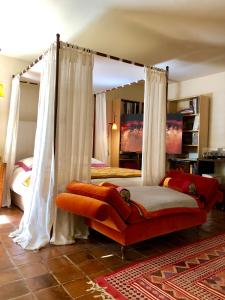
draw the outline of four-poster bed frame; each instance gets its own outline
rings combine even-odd
[[[55,86],[55,111],[54,132],[54,145],[56,142],[56,133],[57,119],[58,97],[58,90],[59,68],[59,60],[60,38],[60,34],[56,33],[56,70],[55,79],[56,77]],[[122,62],[127,64],[131,64],[140,67],[146,67],[148,66],[141,63],[131,61],[127,59],[120,58],[116,56],[111,55],[97,51],[80,47],[78,46],[67,43],[64,45],[69,46],[71,46],[77,49],[84,50],[86,50],[95,55],[108,58],[113,60]],[[32,67],[40,61],[47,52],[46,50],[45,52],[36,59],[23,70],[18,74],[21,76],[31,69]],[[150,68],[155,70],[162,71],[166,73],[166,102],[168,99],[168,82],[169,70],[169,66],[166,66],[166,70],[159,68],[151,66]],[[127,84],[121,86],[103,91],[104,92],[108,92],[115,89],[122,87],[123,87]],[[13,77],[15,76],[14,74]],[[131,84],[133,83],[128,83]]]
[[[58,111],[57,113],[58,105],[59,83],[58,85],[59,77],[59,53],[61,45],[60,39],[60,35],[58,33],[56,36],[56,55],[55,60],[56,64],[55,69],[55,102],[54,125],[54,152],[56,148],[56,135],[57,119]],[[95,55],[108,58],[113,60],[122,62],[127,64],[131,64],[140,67],[145,67],[145,65],[125,59],[110,55],[101,52],[83,48],[67,43],[63,43],[63,46],[66,47],[72,46],[74,48],[83,50],[89,52],[93,53]],[[46,54],[47,54],[48,50],[47,50],[30,64],[23,70],[18,74],[21,77],[28,71],[36,64],[41,61]],[[167,88],[168,91],[168,75],[169,69],[167,66],[165,70],[153,67],[150,68],[155,69],[157,69],[155,70],[166,72]],[[20,200],[19,202],[23,203],[22,196],[15,194],[17,193],[12,193],[13,197],[18,204],[18,199]],[[107,92],[120,88],[130,85],[131,83],[114,88],[106,90],[102,92]],[[118,171],[121,172],[118,170],[111,170],[111,175],[116,173],[116,177],[118,177]],[[92,170],[95,175],[94,179],[98,173],[96,168],[96,170]],[[94,148],[94,136],[95,132],[93,132],[93,150]],[[22,210],[23,208],[23,204],[19,205],[18,205]],[[121,177],[124,177],[124,173],[123,176],[121,173]],[[131,175],[126,175],[130,178]],[[140,81],[136,81],[136,83],[138,82]],[[94,117],[95,119],[95,115],[94,113]],[[133,173],[132,177],[134,177]],[[141,175],[137,175],[138,177]],[[110,177],[111,179],[111,176],[107,176]],[[13,77],[15,76],[14,74]],[[167,98],[167,93],[166,96]]]
[[[53,196],[54,195],[53,186],[54,181],[51,175],[52,165],[58,167],[58,161],[54,159],[53,154],[56,150],[56,129],[58,117],[63,111],[58,110],[58,102],[62,100],[61,95],[59,89],[61,83],[59,70],[61,61],[59,61],[59,53],[61,45],[62,47],[62,53],[65,48],[69,47],[70,49],[79,50],[74,52],[79,52],[83,57],[85,54],[92,54],[88,56],[89,62],[93,55],[97,55],[107,57],[111,59],[138,66],[145,67],[144,65],[132,62],[131,61],[102,53],[61,42],[59,34],[57,34],[56,44],[52,45],[50,49],[46,53],[50,55],[50,60],[45,61],[50,64],[50,67],[47,63],[46,71],[43,78],[48,84],[46,90],[52,94],[45,94],[44,98],[41,92],[41,111],[40,116],[44,113],[45,118],[44,129],[50,135],[50,139],[53,144],[48,144],[46,139],[44,145],[42,139],[37,139],[37,147],[34,152],[38,154],[40,149],[42,151],[40,156],[41,160],[40,164],[38,163],[37,156],[34,155],[36,158],[34,165],[38,172],[34,174],[33,181],[39,188],[31,184],[31,186],[34,190],[32,197],[32,203],[29,207],[30,211],[25,210],[25,212],[24,216],[34,220],[37,216],[34,212],[43,202],[43,210],[39,216],[43,220],[42,229],[42,234],[41,238],[36,239],[33,233],[37,232],[38,228],[32,225],[29,221],[28,228],[27,227],[26,219],[22,231],[13,233],[16,242],[18,241],[22,247],[29,249],[37,249],[43,246],[43,243],[49,241],[50,236],[49,229],[49,220],[42,217],[52,212]],[[92,119],[91,114],[92,110],[92,106],[91,102],[92,94],[91,70],[86,68],[85,70],[87,78],[87,89],[83,90],[83,112],[85,111],[84,106],[89,109],[88,120],[90,120],[86,129],[89,137],[91,137],[92,127]],[[74,178],[80,179],[81,181],[85,180],[89,180],[88,168],[84,168],[84,166],[88,166],[89,164],[86,154],[86,160],[77,167],[73,165],[73,170],[72,179],[70,174],[65,172],[66,176],[60,183],[65,190],[65,184]],[[166,96],[165,92],[166,82],[166,78],[165,74],[168,70],[164,70],[152,67],[146,67],[146,73],[149,74],[163,77],[163,86],[160,87],[163,89],[163,95],[160,100],[163,104],[163,115],[165,111],[165,102]],[[14,81],[17,93],[15,99],[18,99],[19,91],[19,78],[44,57],[45,53],[37,59],[25,69],[17,75]],[[41,172],[46,172],[45,175],[48,181],[50,193],[45,189],[43,194],[39,194],[43,191],[43,182],[42,177],[40,177]],[[74,103],[78,106],[80,97],[77,95],[75,99],[69,95],[68,101],[64,102],[65,104]],[[73,134],[70,130],[76,128],[79,132],[80,127],[65,123],[65,128],[68,128],[68,133]],[[86,148],[87,154],[91,149],[91,144],[83,145],[83,141],[84,135],[80,140],[84,152]],[[68,217],[59,211],[59,214],[62,218],[57,215],[58,224]],[[151,98],[149,90],[148,78],[146,84],[147,88],[146,88],[148,96],[147,103]],[[50,82],[51,87],[45,77],[48,75],[48,67],[51,72]],[[42,136],[42,127],[43,126],[39,126],[36,137]],[[76,163],[76,157],[80,157],[77,149],[74,150],[76,155],[72,161]],[[83,168],[84,172],[81,176],[78,174],[79,168]],[[53,236],[54,242],[58,237],[61,242],[64,238]],[[70,170],[70,166],[67,161],[66,170]],[[47,121],[51,120],[51,126],[48,127]],[[78,112],[75,105],[72,112]],[[157,158],[160,162],[159,157],[164,157],[164,152]],[[82,122],[85,123],[85,118],[82,114]],[[57,226],[51,218],[52,225]],[[157,70],[154,74],[150,69]],[[47,159],[48,165],[46,165],[44,159]],[[159,101],[157,96],[154,101]],[[41,119],[37,119],[41,125]],[[63,162],[62,156],[59,162]],[[79,82],[79,77],[76,78],[77,82]],[[93,66],[92,61],[91,64],[86,66]],[[18,112],[18,105],[16,108],[16,112]],[[62,72],[64,71],[63,64],[62,66]],[[43,148],[46,145],[44,154]],[[27,236],[27,232],[32,233]],[[19,103],[19,99],[15,103]],[[69,77],[67,83],[70,80]],[[154,89],[150,89],[152,92]],[[74,102],[70,102],[73,99]],[[42,105],[46,103],[46,106]],[[49,211],[49,205],[51,206]],[[63,223],[67,225],[67,222]],[[69,230],[68,233],[64,232],[69,235]],[[31,205],[34,204],[34,207]],[[12,164],[10,166],[11,169]]]
[[[59,91],[58,91],[59,69],[59,53],[61,41],[60,40],[60,35],[56,33],[56,63],[55,84],[55,106],[54,127],[54,150],[55,152],[56,144],[55,146],[56,140],[56,135],[57,119],[58,99],[58,95]],[[122,62],[127,64],[131,64],[140,67],[148,67],[144,65],[144,64],[117,57],[115,56],[106,54],[101,52],[88,49],[80,47],[76,45],[72,45],[68,43],[65,43],[65,46],[71,46],[77,49],[85,50],[99,56],[108,58],[113,60]],[[31,69],[34,65],[41,61],[44,56],[45,54],[46,56],[47,51],[46,51],[36,59],[17,75],[21,76]],[[169,68],[170,67],[166,66],[166,70],[160,68],[154,67],[149,67],[152,69],[165,72],[166,74],[166,102],[168,99],[168,82]],[[125,87],[138,82],[142,80],[126,84],[113,88],[105,90],[101,92],[109,92],[116,89]],[[94,143],[95,129],[93,129],[93,152],[94,150]],[[94,113],[94,124],[95,122],[95,112]],[[14,74],[13,77],[15,76]],[[95,106],[94,109],[95,110]]]

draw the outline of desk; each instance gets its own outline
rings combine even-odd
[[[205,174],[212,174],[216,173],[215,170],[216,164],[222,165],[223,163],[225,166],[225,158],[217,158],[219,159],[211,158],[200,158],[202,159],[198,159],[198,172],[200,175]],[[223,175],[222,173],[221,175]]]
[[[197,162],[196,160],[184,159],[180,158],[177,158],[173,159],[168,159],[169,165],[169,169],[173,169],[179,171],[187,173],[191,173],[196,174],[197,172]]]

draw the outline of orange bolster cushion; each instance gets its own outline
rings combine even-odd
[[[101,221],[103,221],[107,219],[109,215],[109,211],[110,207],[108,204],[93,198],[67,193],[61,193],[56,196],[55,200],[56,204],[58,207],[75,214],[78,215],[89,218],[94,219]]]
[[[82,195],[87,197],[91,197],[108,203],[112,205],[114,208],[119,214],[124,221],[128,218],[131,212],[131,209],[127,202],[121,197],[119,193],[115,188],[111,187],[98,186],[93,184],[84,183],[73,181],[67,185],[67,191],[71,193]]]

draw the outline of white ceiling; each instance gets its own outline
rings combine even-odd
[[[225,71],[225,0],[122,0],[40,0],[33,1],[27,0],[8,0],[1,3],[0,34],[0,46],[2,54],[30,61],[40,55],[54,40],[56,32],[60,33],[62,40],[66,41],[123,58],[149,65],[170,66],[170,79],[179,81],[219,72]],[[131,79],[128,75],[134,73],[128,68],[122,75],[122,70],[113,66],[105,65],[105,60],[99,59],[98,69],[102,71],[101,80],[103,84],[100,88],[109,88],[111,83],[118,79],[117,85],[136,80],[137,76]],[[107,74],[103,74],[106,68]],[[111,74],[111,78],[107,77]]]

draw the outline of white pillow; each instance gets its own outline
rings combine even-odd
[[[91,161],[91,167],[105,167],[108,165],[103,162],[94,158],[92,158]]]
[[[22,159],[16,162],[15,165],[16,169],[18,167],[22,168],[25,172],[30,171],[32,169],[33,161],[33,157],[27,157],[29,158]]]

